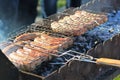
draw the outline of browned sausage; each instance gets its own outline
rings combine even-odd
[[[1,43],[0,44],[0,49],[2,50],[6,47],[10,45],[12,42],[3,42]]]
[[[18,49],[23,47],[25,43],[21,41],[20,42],[12,43],[4,48],[3,50],[2,48],[3,54],[4,52],[7,56],[11,53],[17,50]]]
[[[76,11],[75,14],[65,17],[64,18],[59,20],[60,21],[55,22],[57,21],[51,23],[51,27],[53,31],[67,35],[71,35],[78,36],[85,33],[86,31],[95,27],[101,24],[102,24],[107,21],[107,15],[103,14],[104,13],[97,14],[81,10],[82,11]]]
[[[25,33],[19,36],[14,39],[14,42],[21,41],[25,41],[34,40],[34,38],[39,37],[40,37],[40,34],[42,33],[34,32],[32,33]]]

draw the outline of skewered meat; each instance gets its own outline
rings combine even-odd
[[[58,20],[60,21],[55,21],[51,23],[51,27],[53,31],[67,35],[72,35],[77,36],[83,34],[88,30],[94,28],[94,27],[99,25],[107,21],[107,16],[104,14],[103,13],[99,14],[92,13],[85,11],[81,10],[83,11],[76,11],[75,14],[69,16],[63,17],[65,18]]]

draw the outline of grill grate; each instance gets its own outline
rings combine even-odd
[[[67,37],[65,36],[69,37],[66,35],[60,34],[61,33],[56,33],[51,30],[49,26],[50,26],[50,25],[46,23],[48,20],[48,22],[52,22],[55,21],[51,19],[53,18],[50,19],[49,17],[47,21],[42,21],[45,22],[45,23],[42,24],[37,26],[36,25],[32,25],[28,27],[26,28],[28,29],[20,29],[20,33],[19,30],[14,32],[18,32],[15,34],[16,33],[9,34],[12,35],[9,40],[14,40],[14,38],[24,33],[41,32],[39,33],[44,32],[51,35],[51,36],[62,37]],[[66,64],[66,61],[70,61],[68,60],[72,58],[71,57],[67,57],[67,59],[63,57],[61,60],[61,58],[57,58],[50,61],[51,62],[47,62],[43,63],[40,67],[39,65],[38,68],[34,72],[40,75],[45,76],[49,74],[60,67],[64,64]],[[86,37],[88,38],[87,41],[81,40],[83,41],[83,45],[84,46],[80,45],[82,44],[81,42],[80,44],[79,40],[76,42],[75,40],[75,43],[72,48],[69,49],[77,51],[79,52],[85,52],[89,49],[93,47],[94,46],[90,46],[92,45],[96,46],[90,42],[95,42],[91,40],[91,41],[88,40],[92,38],[93,36],[94,38],[94,34],[92,37],[89,33],[93,31],[88,31],[90,32],[85,33],[85,35],[81,35]],[[69,13],[65,13],[59,14],[61,16],[57,16],[56,14],[56,18],[55,20],[59,19],[58,20],[63,18],[63,16],[70,15],[72,14],[68,12]],[[96,37],[100,39],[100,42],[99,43],[103,42],[103,39],[102,39],[98,37]],[[82,51],[81,46],[82,46],[82,48],[83,48],[87,50]],[[77,38],[78,40],[80,37],[79,35]],[[75,37],[71,36],[70,37],[74,37],[72,38],[76,39]],[[71,11],[73,11],[73,12],[77,9],[75,9]],[[45,67],[44,67],[45,65],[50,65]],[[58,53],[62,53],[64,52],[60,52]],[[85,41],[86,44],[84,44]],[[53,17],[54,19],[54,16]],[[86,35],[88,36],[85,36]]]
[[[47,28],[46,28],[42,26],[43,27],[39,26],[35,26],[31,25],[31,26],[26,27],[28,28],[24,27],[20,28],[21,29],[16,30],[11,33],[9,33],[9,38],[6,40],[10,41],[14,41],[15,38],[25,33],[31,33],[36,32],[43,33],[47,34],[51,36],[64,38],[67,37],[71,37],[72,39],[72,36],[62,35],[64,34],[53,32],[51,29]]]

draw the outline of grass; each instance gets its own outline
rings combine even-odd
[[[58,9],[64,6],[65,6],[66,2],[66,0],[58,0],[58,1],[57,5]]]
[[[120,80],[120,75],[119,75],[112,80]]]

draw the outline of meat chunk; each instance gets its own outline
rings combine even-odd
[[[61,34],[69,35],[78,36],[85,33],[86,31],[95,27],[101,24],[102,24],[107,21],[107,15],[103,14],[104,13],[100,13],[98,14],[89,12],[81,10],[82,11],[76,11],[75,14],[69,16],[63,17],[65,18],[58,20],[60,21],[55,21],[51,23],[51,27],[54,32],[63,33]]]
[[[36,67],[37,66],[41,64],[43,62],[48,60],[49,58],[49,54],[46,54],[39,51],[35,49],[31,48],[30,49],[30,45],[25,45],[22,50],[22,48],[21,48],[16,51],[17,52],[12,52],[8,57],[13,63],[15,66],[23,70],[30,71],[34,70]]]
[[[69,37],[62,38],[58,37],[50,36],[46,34],[42,34],[40,38],[38,37],[34,39],[34,42],[39,43],[38,45],[41,47],[42,47],[49,50],[54,50],[57,49],[55,50],[61,49],[65,49],[72,45],[73,43],[73,39]],[[36,43],[36,45],[37,45],[37,44]]]
[[[32,41],[28,39],[32,39],[30,37],[32,36],[28,34],[29,37],[28,37],[24,39],[23,40],[21,36],[18,40],[17,38],[17,42],[11,43],[10,45],[3,49],[3,50],[5,53],[9,52],[9,55],[7,55],[10,60],[12,61],[15,66],[23,70],[30,71],[34,70],[36,67],[37,66],[41,64],[42,62],[50,60],[52,57],[52,55],[56,54],[60,51],[67,48],[72,45],[73,41],[73,39],[68,37],[63,38],[52,36],[48,35],[50,34],[40,33],[40,35],[35,37],[34,38]],[[24,35],[24,34],[22,36],[26,37]],[[19,46],[21,47],[16,47]],[[22,40],[24,41],[21,41]],[[25,41],[26,40],[28,41]],[[12,50],[13,49],[15,50]]]
[[[19,41],[21,42],[11,43],[11,44],[7,46],[2,49],[3,53],[7,56],[11,53],[15,51],[23,46],[24,46],[25,42],[24,44],[24,41]]]
[[[1,43],[0,44],[0,49],[2,50],[6,47],[10,45],[12,42],[3,42]]]
[[[28,71],[31,71],[35,69],[36,67],[36,66],[40,65],[43,61],[46,61],[47,57],[48,56],[44,56],[40,55],[42,56],[35,58],[37,57],[33,57],[26,54],[21,53],[21,55],[19,51],[19,53],[14,52],[9,55],[9,59],[13,62],[14,65],[20,69]]]
[[[14,42],[23,41],[33,40],[35,38],[40,36],[40,33],[35,32],[33,33],[25,33],[21,35],[16,37],[14,40]]]
[[[24,53],[25,51],[27,55],[31,56],[36,58],[42,56],[47,56],[49,55],[44,53],[45,51],[46,50],[42,51],[38,50],[34,48],[30,48],[32,47],[30,45],[26,45],[23,47]]]

